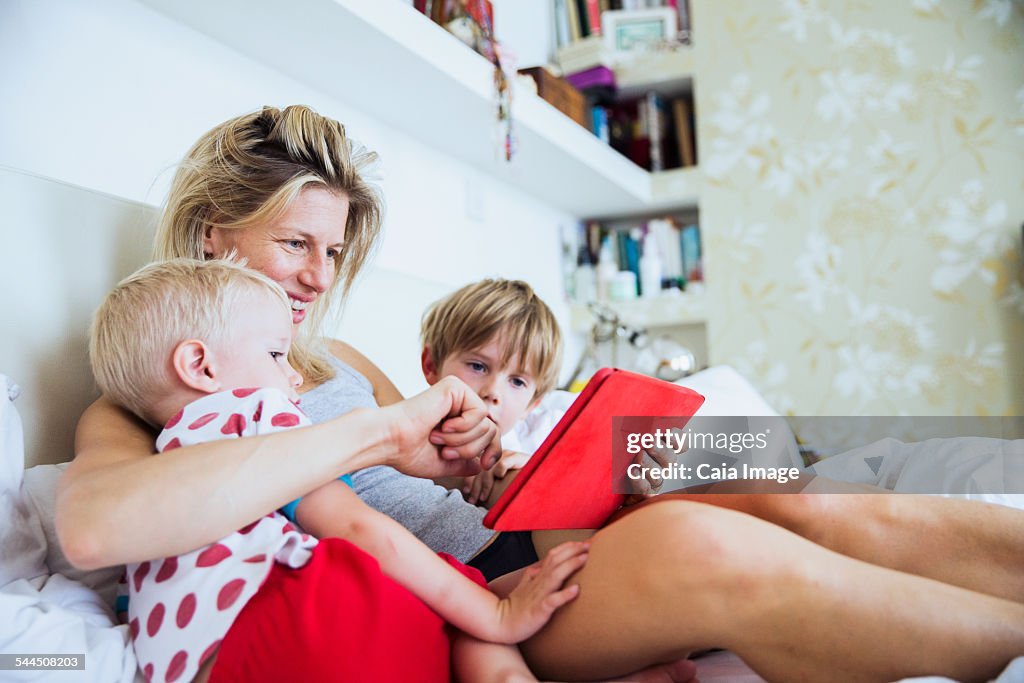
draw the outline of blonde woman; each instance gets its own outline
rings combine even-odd
[[[302,404],[316,426],[269,436],[184,447],[176,458],[153,458],[153,432],[102,397],[84,413],[78,427],[76,456],[58,491],[57,527],[67,554],[80,567],[98,567],[180,554],[211,542],[345,473],[353,473],[355,491],[365,502],[399,521],[435,550],[475,563],[488,577],[529,564],[548,538],[492,534],[481,526],[483,511],[421,477],[468,473],[494,462],[500,447],[481,400],[453,379],[405,402],[391,382],[364,356],[341,342],[320,338],[319,322],[338,294],[343,295],[374,243],[380,227],[381,199],[363,175],[374,156],[355,147],[340,124],[301,106],[240,116],[214,128],[192,148],[176,176],[158,233],[156,256],[206,258],[234,252],[283,287],[290,299],[295,337],[293,363],[304,378]],[[587,566],[573,578],[581,594],[523,647],[532,668],[546,676],[581,679],[615,675],[683,657],[694,649],[730,647],[764,677],[777,680],[891,680],[919,673],[941,673],[958,678],[991,676],[1024,649],[1023,526],[1019,514],[984,506],[916,507],[912,516],[897,496],[882,506],[851,495],[836,499],[747,496],[728,501],[741,512],[681,499],[641,506],[593,536]],[[928,558],[969,556],[975,560],[939,565]]]

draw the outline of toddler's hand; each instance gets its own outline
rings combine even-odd
[[[484,470],[477,475],[466,477],[461,491],[465,499],[472,504],[480,504],[487,501],[493,489],[495,480],[504,478],[508,472],[522,468],[530,458],[529,454],[508,450],[504,450],[498,461],[492,468]]]
[[[501,642],[514,643],[521,642],[538,631],[548,622],[555,610],[573,600],[579,594],[579,586],[575,584],[562,588],[565,581],[585,565],[590,542],[567,542],[554,547],[544,559],[526,568],[520,582],[507,598],[500,600],[499,610],[503,610],[501,625],[504,636]]]

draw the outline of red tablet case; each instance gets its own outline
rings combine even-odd
[[[704,401],[704,397],[693,391],[668,382],[622,370],[605,368],[595,375],[521,471],[484,518],[484,526],[500,531],[599,528],[623,503],[626,494],[614,492],[612,478],[613,416],[692,416]]]

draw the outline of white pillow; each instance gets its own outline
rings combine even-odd
[[[705,396],[705,402],[697,412],[696,416],[745,416],[776,417],[781,415],[771,407],[760,393],[740,374],[729,365],[718,365],[699,372],[674,383],[691,389]]]
[[[4,548],[0,560],[0,587],[20,579],[32,580],[47,574],[45,563],[46,543],[40,524],[22,495],[22,482],[24,463],[24,445],[21,421],[13,402],[20,393],[19,387],[6,375],[0,374],[0,468],[0,547]]]
[[[55,496],[58,479],[70,463],[61,463],[36,466],[25,471],[23,489],[25,498],[38,521],[45,538],[46,548],[46,563],[50,572],[77,581],[99,593],[105,604],[114,605],[116,594],[116,584],[124,570],[122,565],[94,570],[82,570],[75,567],[68,561],[63,552],[58,540],[55,527]]]

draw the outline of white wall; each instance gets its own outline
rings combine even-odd
[[[163,200],[175,163],[200,134],[222,120],[265,104],[305,103],[346,123],[349,132],[381,155],[383,184],[388,209],[383,244],[374,265],[407,274],[410,282],[430,281],[439,292],[488,275],[527,279],[568,326],[568,313],[562,295],[557,229],[574,219],[362,115],[358,102],[340,102],[226,49],[213,40],[131,0],[97,0],[86,4],[70,0],[0,0],[0,160],[0,164],[133,200],[159,204]],[[398,386],[408,393],[422,385],[401,359],[407,354],[408,342],[384,336],[364,352],[396,376]],[[395,310],[391,316],[418,318],[424,286],[403,300],[399,284],[387,299],[407,310]]]

